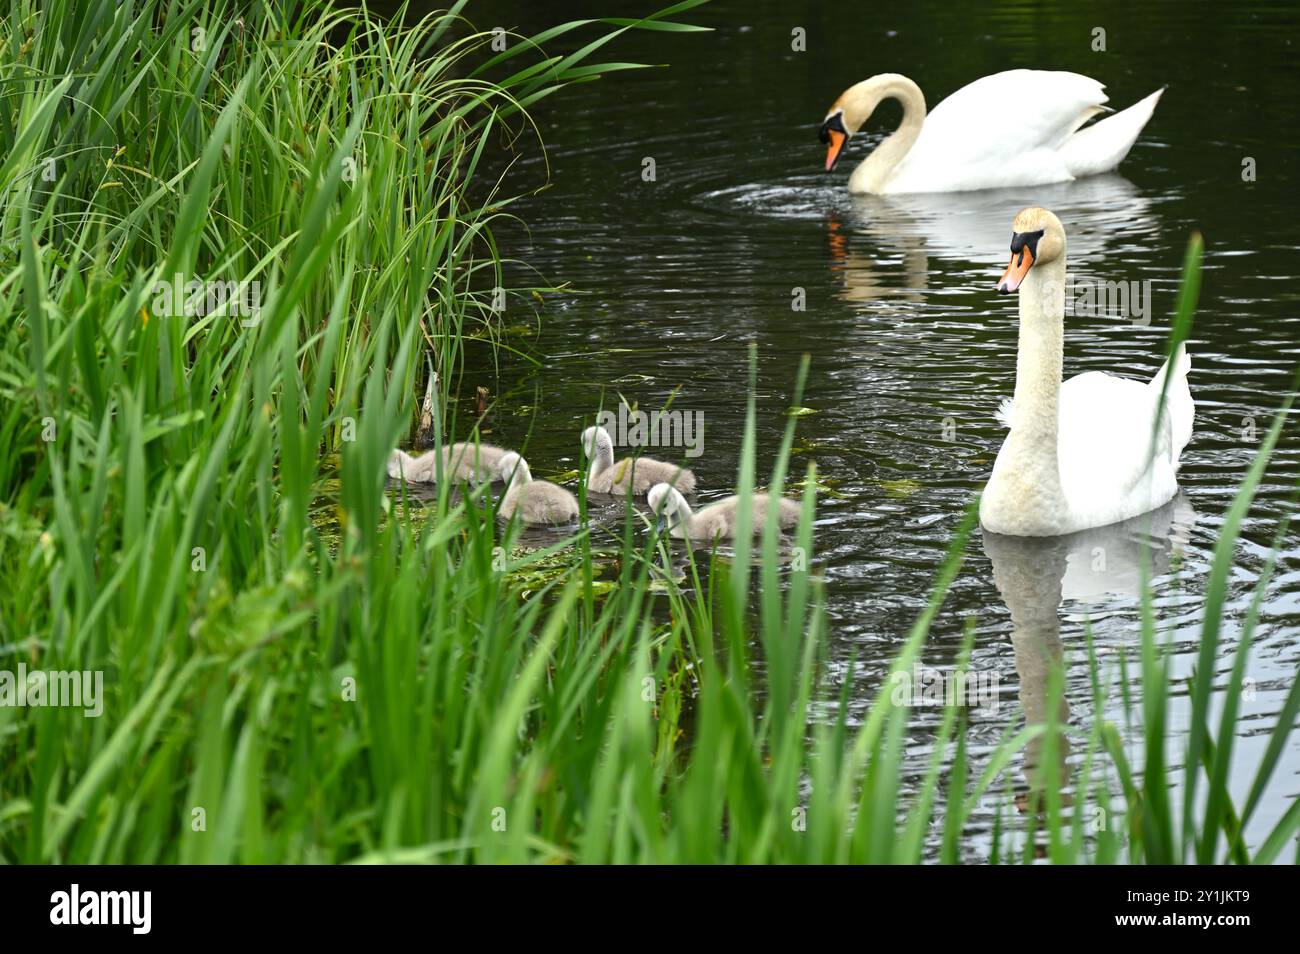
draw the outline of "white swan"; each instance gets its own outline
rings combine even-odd
[[[649,489],[647,501],[652,511],[663,517],[673,537],[709,542],[718,539],[734,539],[737,524],[740,497],[731,496],[704,508],[698,513],[693,513],[686,500],[678,490],[666,483],[659,483]],[[790,529],[797,525],[801,511],[799,504],[787,498],[755,492],[750,499],[750,530],[756,538],[762,534],[765,525],[767,509],[771,501],[776,501],[779,509],[777,519],[780,529]]]
[[[510,451],[501,456],[498,466],[498,476],[508,485],[498,510],[498,519],[507,520],[517,515],[525,525],[561,525],[577,521],[580,512],[577,500],[572,493],[554,483],[533,479],[527,462],[517,453]]]
[[[694,493],[697,479],[691,470],[677,465],[646,457],[628,458],[615,462],[612,437],[604,427],[594,426],[585,429],[580,436],[583,452],[591,462],[588,477],[587,487],[591,492],[610,494],[624,494],[630,488],[635,495],[645,494],[655,483],[671,483],[686,495]]]
[[[1066,235],[1058,218],[1046,209],[1030,208],[1019,212],[1013,223],[1011,260],[996,290],[1005,293],[1019,291],[1019,338],[1014,400],[1003,404],[998,416],[1011,428],[996,460],[980,505],[980,521],[987,530],[1013,536],[1055,536],[1125,520],[1163,505],[1176,495],[1179,457],[1192,435],[1194,406],[1187,380],[1191,360],[1181,345],[1170,374],[1168,363],[1147,383],[1096,372],[1081,373],[1062,384],[1066,259]],[[1169,378],[1158,430],[1153,434],[1166,374]]]
[[[1018,69],[983,77],[952,94],[927,115],[924,97],[916,83],[900,74],[880,74],[847,89],[832,106],[821,126],[821,141],[828,146],[826,172],[833,170],[852,135],[862,127],[882,100],[893,97],[902,103],[904,113],[901,125],[854,170],[849,182],[849,192],[874,194],[961,191],[1062,182],[1112,170],[1123,160],[1152,114],[1163,88],[1113,116],[1081,129],[1091,117],[1107,111],[1102,83],[1071,72]]]

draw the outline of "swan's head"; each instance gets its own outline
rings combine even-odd
[[[1043,208],[1031,207],[1020,211],[1013,221],[1010,262],[996,287],[997,292],[1005,294],[1016,291],[1033,266],[1047,264],[1061,257],[1065,253],[1066,243],[1064,227],[1055,214]]]
[[[587,458],[594,458],[598,450],[604,451],[607,447],[612,454],[613,446],[612,439],[606,428],[599,426],[587,427],[582,433],[581,440],[583,452]]]
[[[897,74],[881,74],[858,83],[843,92],[830,108],[824,119],[819,132],[820,141],[828,147],[825,169],[828,173],[833,170],[847,146],[849,139],[865,125],[881,101],[890,83],[896,80],[908,81]]]
[[[531,480],[530,470],[528,464],[518,453],[512,451],[504,453],[498,463],[498,477],[509,486],[516,478],[520,483],[525,483]]]
[[[850,131],[846,125],[845,110],[838,100],[825,118],[819,132],[819,139],[828,148],[825,169],[830,173],[835,167],[855,129]]]
[[[647,495],[647,501],[650,508],[659,520],[661,528],[665,527],[670,531],[676,531],[690,513],[689,506],[680,492],[667,483],[658,483],[651,487]]]

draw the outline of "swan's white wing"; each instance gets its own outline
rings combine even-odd
[[[1152,444],[1155,403],[1146,383],[1095,371],[1078,375],[1063,383],[1060,396],[1059,443],[1062,470],[1093,481],[1099,480],[1115,489],[1127,489],[1137,482],[1149,468],[1153,451]],[[1168,456],[1170,443],[1167,419],[1156,437],[1155,456]]]
[[[1072,177],[1059,150],[1082,124],[1101,111],[1107,98],[1100,82],[1076,73],[1020,69],[984,77],[953,93],[927,115],[919,138],[890,179],[886,192],[947,191],[1066,181]]]
[[[1172,452],[1176,469],[1181,452],[1189,442],[1193,432],[1195,406],[1189,388],[1188,377],[1191,367],[1191,361],[1184,343],[1172,360],[1173,370],[1165,395],[1166,406],[1171,425]],[[1169,373],[1170,362],[1167,361],[1147,386],[1157,397],[1161,392],[1165,375]]]
[[[1163,92],[1161,89],[1123,110],[1071,135],[1061,149],[1062,159],[1073,176],[1082,177],[1112,170],[1125,158],[1153,112]]]
[[[1101,111],[1108,98],[1101,82],[1073,72],[1018,69],[984,77],[955,92],[933,109],[926,118],[926,133],[934,137],[934,144],[961,147],[958,138],[978,127],[986,141],[980,151],[990,148],[1007,156],[1042,146],[1058,148],[1087,120]]]
[[[1177,453],[1170,413],[1164,414],[1153,438],[1153,430],[1160,391],[1143,382],[1092,371],[1065,381],[1060,393],[1058,457],[1062,486],[1072,514],[1087,525],[1100,525],[1122,520],[1161,505],[1176,494]]]

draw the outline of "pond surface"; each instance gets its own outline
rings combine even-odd
[[[845,5],[758,0],[709,5],[683,18],[717,27],[715,33],[626,35],[601,53],[670,67],[618,74],[559,94],[535,115],[548,149],[551,187],[515,209],[530,228],[506,252],[573,290],[509,321],[531,329],[507,340],[521,354],[473,354],[465,386],[485,385],[499,404],[492,441],[522,445],[539,477],[579,468],[578,434],[598,408],[624,396],[646,410],[673,405],[705,414],[704,454],[692,462],[705,500],[731,493],[745,412],[747,348],[758,345],[759,468],[769,468],[780,441],[801,354],[812,360],[792,471],[814,461],[830,493],[820,499],[816,557],[826,576],[832,686],[855,657],[850,715],[860,719],[928,595],[955,526],[985,480],[1005,433],[993,413],[1015,384],[1016,300],[991,291],[1005,264],[1012,216],[1030,203],[1054,209],[1068,229],[1070,271],[1079,278],[1149,282],[1149,319],[1082,314],[1067,318],[1065,375],[1098,369],[1147,378],[1160,366],[1188,236],[1199,229],[1207,242],[1200,306],[1190,345],[1197,431],[1183,457],[1181,497],[1148,521],[1044,543],[976,536],[923,655],[928,665],[951,666],[968,619],[977,627],[974,670],[995,676],[1003,704],[972,721],[970,743],[977,764],[1009,726],[1043,715],[1048,659],[1064,659],[1070,721],[1084,728],[1100,717],[1093,709],[1083,632],[1089,623],[1102,659],[1135,661],[1142,553],[1154,556],[1154,602],[1180,678],[1193,670],[1206,579],[1225,512],[1300,362],[1296,222],[1300,220],[1300,58],[1289,17],[1270,4],[1105,5],[1044,13],[1036,3]],[[1117,109],[1168,83],[1154,117],[1117,174],[1066,185],[980,193],[854,199],[845,188],[851,167],[900,120],[897,104],[883,105],[834,174],[825,175],[817,130],[828,106],[845,87],[878,72],[899,71],[919,82],[930,106],[980,75],[1020,66],[1074,70],[1101,79]],[[1292,530],[1263,604],[1237,743],[1234,798],[1242,800],[1300,660],[1300,543]],[[1224,686],[1251,594],[1300,473],[1300,421],[1290,422],[1239,544],[1215,683]],[[470,4],[474,24],[534,31],[564,19],[653,8],[604,0],[593,3]],[[1300,792],[1300,746],[1294,739],[1249,830],[1257,842]],[[919,780],[941,710],[917,710],[908,759]],[[991,797],[976,816],[970,857],[984,856],[996,806]],[[510,174],[517,190],[544,181],[546,167],[532,152]],[[1033,752],[1019,755],[1004,786],[1024,790],[1035,770]],[[1185,712],[1172,725],[1171,760],[1180,771]],[[1117,704],[1100,715],[1117,722],[1135,754],[1138,744]],[[790,50],[793,28],[807,30],[807,53]],[[1107,52],[1093,52],[1095,27],[1105,29]],[[1242,181],[1245,158],[1255,159],[1257,182]],[[644,181],[645,159],[654,159],[655,181]]]

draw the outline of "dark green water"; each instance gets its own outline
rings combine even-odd
[[[1201,303],[1191,344],[1197,431],[1183,458],[1183,496],[1155,522],[1039,544],[977,538],[924,653],[927,665],[950,666],[968,619],[978,629],[974,669],[997,678],[1002,705],[973,721],[970,740],[976,767],[1007,727],[1042,715],[1048,659],[1064,659],[1070,720],[1080,726],[1112,718],[1131,739],[1120,709],[1093,712],[1082,632],[1087,619],[1104,660],[1136,659],[1138,569],[1144,550],[1155,557],[1154,601],[1180,677],[1192,671],[1205,583],[1223,516],[1300,361],[1296,223],[1300,215],[1300,47],[1293,9],[1279,4],[1103,4],[1088,10],[1027,3],[869,5],[762,1],[712,4],[684,17],[717,28],[712,34],[623,36],[612,58],[668,63],[668,68],[621,74],[558,94],[536,113],[548,151],[550,188],[516,209],[531,228],[504,251],[575,290],[545,303],[538,331],[508,341],[535,362],[504,354],[497,372],[486,349],[472,357],[466,390],[483,383],[499,403],[492,440],[526,446],[535,474],[550,476],[580,467],[578,434],[598,406],[623,396],[653,410],[677,392],[675,406],[705,413],[704,455],[694,462],[705,500],[731,492],[745,408],[746,349],[758,345],[759,467],[768,467],[780,439],[801,354],[813,359],[793,470],[814,461],[833,494],[821,499],[816,545],[829,596],[831,685],[858,659],[850,696],[854,719],[862,714],[927,596],[953,529],[985,479],[1005,433],[992,414],[1014,385],[1016,301],[994,295],[1015,211],[1031,203],[1054,209],[1069,230],[1071,273],[1099,279],[1151,281],[1151,322],[1083,315],[1067,319],[1066,376],[1095,368],[1147,378],[1159,366],[1188,235],[1200,229],[1207,243]],[[1154,118],[1116,175],[1064,185],[1000,192],[864,199],[846,193],[848,172],[901,118],[896,104],[884,105],[834,174],[824,175],[817,129],[828,106],[844,88],[877,72],[901,72],[920,83],[929,105],[988,72],[1020,67],[1068,69],[1101,79],[1118,109],[1168,83]],[[1247,675],[1252,686],[1239,727],[1234,797],[1242,799],[1300,659],[1300,545],[1292,531],[1266,598]],[[1300,422],[1292,421],[1251,515],[1237,556],[1216,682],[1224,686],[1251,592],[1300,472]],[[586,3],[470,4],[474,24],[532,31],[574,16],[646,12],[653,4]],[[1300,745],[1292,743],[1250,830],[1258,839],[1300,792]],[[940,711],[918,709],[908,755],[919,779]],[[534,188],[548,175],[536,151],[525,149],[507,185]],[[1015,762],[1007,784],[1021,791],[1034,781],[1034,754]],[[1180,769],[1184,711],[1171,727],[1170,759]],[[807,52],[791,51],[793,28],[807,30]],[[978,815],[977,835],[992,826],[993,800]],[[1243,158],[1256,160],[1257,182],[1242,182]],[[1094,27],[1105,28],[1107,52],[1092,51]],[[805,290],[806,311],[791,310],[794,288]],[[655,181],[642,178],[646,157],[655,160]]]

